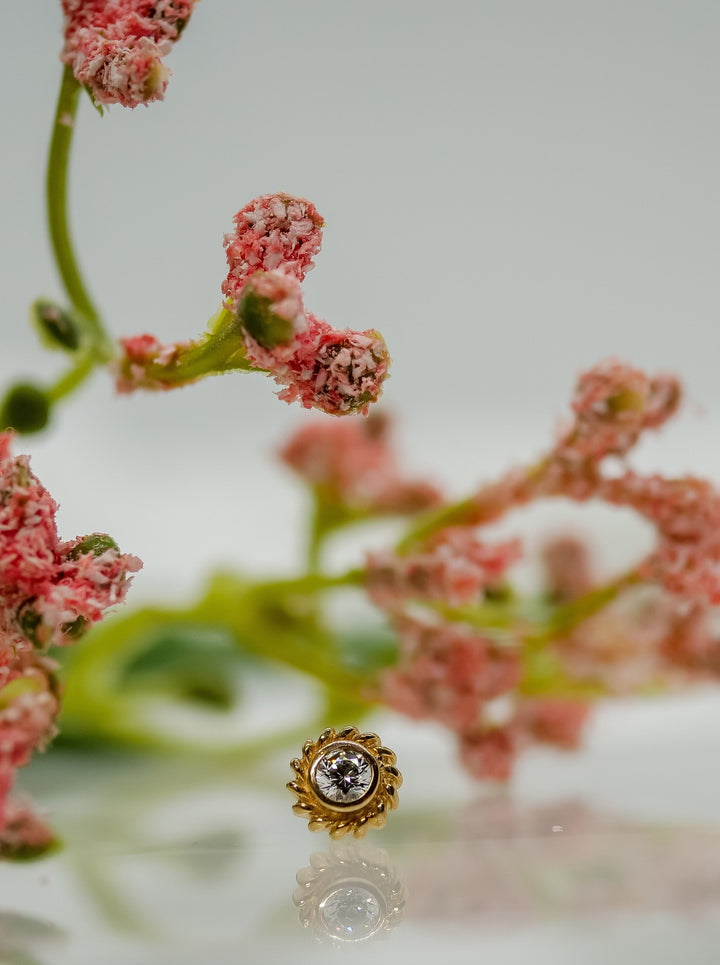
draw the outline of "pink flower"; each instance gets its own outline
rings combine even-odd
[[[48,492],[30,471],[28,456],[21,456],[13,459],[10,454],[11,433],[0,433],[0,600],[13,600],[33,592],[36,586],[52,578],[56,570],[57,533],[54,520],[57,505]]]
[[[670,480],[657,475],[645,477],[629,472],[618,478],[604,480],[598,494],[612,504],[630,507],[655,525],[659,536],[657,550],[640,566],[640,573],[646,578],[659,580],[669,591],[687,599],[720,604],[720,493],[707,481],[691,477]]]
[[[366,588],[375,605],[384,609],[395,609],[411,598],[441,601],[455,607],[479,601],[486,589],[494,589],[500,584],[508,567],[521,556],[521,544],[516,540],[498,544],[484,544],[470,531],[458,528],[445,529],[435,537],[426,551],[402,556],[386,551],[369,553],[366,570]]]
[[[549,743],[560,749],[573,750],[578,746],[584,726],[591,711],[591,706],[576,700],[553,698],[523,699],[518,702],[513,718],[502,726],[479,723],[462,731],[460,735],[460,758],[467,770],[476,778],[505,782],[511,778],[517,756],[530,743]]]
[[[414,718],[437,720],[461,733],[479,723],[484,703],[510,690],[518,683],[521,669],[517,653],[509,647],[501,647],[471,628],[458,624],[432,624],[403,616],[394,621],[400,644],[400,657],[397,665],[381,674],[381,691],[383,700],[393,708]]]
[[[42,750],[55,733],[59,704],[59,690],[54,674],[57,665],[39,652],[52,645],[65,645],[82,635],[89,625],[100,620],[107,609],[123,600],[133,573],[142,565],[136,557],[121,554],[113,540],[105,534],[95,534],[63,543],[59,541],[55,524],[56,503],[30,470],[27,456],[13,458],[10,452],[11,433],[1,433],[0,438],[0,854],[16,851],[22,842],[32,850],[42,838],[40,823],[30,817],[30,812],[18,807],[10,811],[7,799],[16,769],[26,765],[36,750]],[[13,823],[8,824],[8,814],[14,814]]]
[[[378,399],[391,360],[382,336],[375,330],[358,331],[337,329],[303,309],[299,284],[313,265],[312,257],[320,251],[323,221],[313,204],[305,199],[279,194],[262,196],[251,202],[235,216],[236,232],[225,237],[229,273],[222,287],[227,307],[235,310],[245,334],[247,359],[269,373],[282,388],[279,397],[288,402],[298,401],[306,408],[317,408],[334,416],[355,412],[367,413],[370,404]]]
[[[595,366],[579,377],[572,404],[575,415],[575,424],[558,445],[557,452],[565,458],[587,458],[598,460],[609,454],[624,455],[637,441],[642,431],[660,426],[676,411],[681,395],[679,383],[673,376],[661,375],[651,379],[644,373],[614,359],[610,359]]]
[[[365,419],[342,420],[312,423],[298,430],[280,453],[281,459],[313,489],[322,503],[343,507],[355,516],[414,513],[436,505],[440,499],[440,492],[428,482],[405,477],[400,471],[390,439],[390,423],[384,415],[374,413]]]
[[[276,382],[286,387],[278,394],[279,398],[289,403],[297,400],[306,408],[313,407],[332,415],[342,415],[353,412],[367,414],[370,404],[377,402],[391,361],[384,339],[377,330],[355,331],[348,329],[338,330],[309,313],[307,331],[296,339],[294,354],[283,364],[276,367],[271,373]]]
[[[65,19],[65,43],[61,56],[62,61],[71,67],[77,80],[89,89],[97,103],[109,105],[115,103],[131,107],[160,99],[164,96],[170,72],[162,61],[179,37],[193,10],[195,0],[62,0]]]
[[[13,784],[15,771],[27,765],[35,751],[42,751],[56,733],[56,719],[60,708],[56,683],[53,676],[56,665],[46,658],[24,654],[17,661],[17,667],[12,675],[13,679],[0,690],[0,853],[4,839],[9,806],[7,796]]]
[[[256,198],[239,211],[234,218],[236,232],[224,236],[229,273],[221,288],[230,308],[236,307],[248,278],[255,272],[279,270],[302,281],[313,265],[313,258],[321,249],[323,220],[314,205],[306,199],[281,193],[266,195]]]
[[[31,471],[27,456],[13,458],[10,453],[11,433],[0,434],[0,627],[5,645],[0,644],[0,655],[12,647],[18,652],[33,646],[64,645],[88,625],[101,619],[104,610],[122,600],[130,582],[130,575],[142,566],[136,557],[120,553],[114,541],[105,534],[94,534],[65,543],[59,542],[54,517],[58,505]],[[0,661],[0,667],[9,665],[6,658]]]
[[[334,416],[357,411],[366,413],[370,404],[379,397],[389,364],[389,354],[382,338],[377,331],[360,332],[334,329],[326,322],[304,312],[299,281],[295,277],[277,270],[252,274],[246,282],[237,307],[237,317],[244,331],[246,356],[249,361],[268,372],[279,385],[286,387],[277,395],[286,402],[299,400],[305,408],[315,407]]]
[[[542,558],[545,570],[545,579],[548,593],[557,601],[568,602],[578,598],[591,589],[594,582],[590,566],[587,547],[585,543],[573,536],[559,536],[550,541],[543,547]]]
[[[573,750],[579,746],[583,729],[591,712],[591,705],[577,700],[546,697],[544,698],[524,699],[520,702],[515,719],[519,727],[535,741],[554,745],[560,749]]]
[[[130,393],[139,388],[154,390],[166,390],[176,387],[175,382],[165,381],[152,373],[153,366],[167,366],[177,360],[179,351],[185,343],[162,345],[154,335],[148,333],[119,339],[123,354],[113,362],[113,370],[116,376],[116,388],[119,393]]]
[[[519,750],[517,730],[511,725],[499,727],[480,727],[466,732],[461,736],[460,751],[461,761],[470,774],[477,778],[505,782],[510,779]]]

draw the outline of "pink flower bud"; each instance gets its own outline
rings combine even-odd
[[[314,205],[306,199],[281,193],[265,195],[254,199],[235,215],[235,231],[226,235],[224,241],[229,269],[228,276],[221,287],[230,307],[236,307],[247,280],[254,272],[279,270],[302,281],[313,265],[313,258],[321,248],[323,220]]]
[[[161,99],[164,95],[170,73],[163,60],[179,37],[193,10],[194,0],[62,0],[65,17],[65,44],[61,57],[62,61],[71,67],[77,80],[89,89],[96,102],[102,104],[117,103],[131,107]]]
[[[369,406],[379,398],[390,363],[390,357],[385,343],[379,332],[372,330],[362,332],[334,329],[326,322],[308,314],[308,331],[297,339],[297,350],[284,367],[276,369],[272,374],[276,381],[287,387],[278,396],[286,402],[298,401],[306,408],[313,407],[332,415],[341,415],[353,412],[367,413]]]
[[[557,446],[557,453],[567,458],[587,458],[598,460],[609,454],[624,455],[637,441],[642,431],[660,426],[676,411],[681,395],[679,383],[674,377],[665,375],[650,378],[642,370],[634,369],[616,360],[610,359],[597,365],[579,377],[572,404],[575,415],[575,425]]]
[[[112,368],[116,377],[116,388],[119,393],[127,394],[138,389],[155,390],[168,390],[182,384],[159,379],[151,374],[154,365],[167,366],[176,361],[185,343],[161,344],[155,336],[150,334],[142,334],[136,336],[121,338],[119,342],[123,354],[113,361]]]

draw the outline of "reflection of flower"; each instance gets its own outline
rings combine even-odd
[[[300,922],[303,927],[311,929],[317,941],[332,943],[356,943],[387,934],[399,924],[406,902],[406,889],[403,881],[391,864],[385,851],[369,847],[365,842],[359,843],[346,840],[341,843],[332,842],[329,853],[314,853],[310,859],[310,866],[299,871],[297,875],[298,888],[294,891],[293,900],[299,911]]]
[[[580,801],[568,800],[540,806],[523,805],[506,797],[491,797],[476,802],[464,814],[455,841],[429,864],[420,864],[410,876],[409,887],[413,896],[412,917],[427,924],[434,921],[447,926],[468,924],[506,927],[557,918],[576,921],[579,915],[678,912],[718,909],[720,845],[719,833],[688,827],[647,827],[628,819],[600,813]]]

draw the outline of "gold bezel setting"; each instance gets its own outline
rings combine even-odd
[[[334,840],[350,833],[359,838],[365,835],[369,827],[381,828],[386,824],[388,812],[398,806],[398,789],[402,783],[402,777],[396,766],[396,756],[392,750],[383,746],[379,737],[372,733],[363,733],[351,726],[337,731],[331,727],[324,730],[317,741],[307,740],[303,746],[301,757],[290,762],[297,778],[286,785],[299,798],[293,808],[294,813],[309,820],[309,828],[313,831],[327,830]],[[373,769],[373,775],[369,786],[358,799],[344,803],[334,801],[327,797],[318,786],[317,777],[318,766],[332,754],[343,750],[353,751],[364,758]]]

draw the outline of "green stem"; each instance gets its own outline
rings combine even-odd
[[[88,292],[82,277],[73,248],[67,213],[69,162],[78,102],[81,88],[67,65],[64,69],[56,110],[47,168],[47,213],[50,238],[57,265],[66,293],[82,324],[94,359],[98,362],[106,362],[113,354],[110,340],[102,325],[99,313]]]
[[[552,464],[552,456],[548,455],[523,470],[514,472],[494,483],[484,485],[472,495],[424,514],[411,527],[396,547],[398,553],[405,554],[437,532],[452,526],[479,526],[497,520],[515,506],[520,505],[535,497],[530,495],[547,470]],[[562,495],[562,492],[548,492],[545,496]]]
[[[123,376],[137,387],[154,389],[187,385],[206,376],[233,371],[266,371],[254,365],[246,358],[244,341],[234,313],[223,306],[210,320],[206,332],[195,340],[178,343],[172,346],[169,359],[165,361],[149,358],[141,363],[143,374],[139,382],[133,372],[136,363],[124,358],[121,363]]]
[[[315,496],[308,537],[307,554],[307,561],[308,571],[314,574],[320,571],[322,559],[322,548],[325,534],[325,530],[322,521],[322,512],[320,500]]]
[[[96,360],[94,353],[86,350],[78,359],[76,363],[47,390],[47,396],[51,404],[56,402],[65,396],[69,394],[87,378],[95,366]]]
[[[516,641],[520,637],[529,647],[539,647],[570,632],[585,620],[597,613],[615,599],[626,589],[642,581],[635,570],[631,570],[602,585],[596,587],[576,600],[555,607],[547,619],[533,619],[528,610],[527,601],[492,603],[458,607],[450,607],[443,603],[432,604],[432,609],[441,614],[445,620],[463,623],[483,631],[499,630],[508,632]]]
[[[633,569],[600,586],[596,587],[576,600],[558,607],[542,628],[524,636],[525,643],[530,646],[541,646],[565,635],[613,601],[626,589],[643,582],[637,571]]]
[[[314,593],[349,586],[361,586],[365,578],[365,570],[361,568],[353,568],[339,574],[309,573],[300,577],[264,582],[256,585],[257,589],[263,593],[273,594],[277,593],[284,594],[288,592],[307,593]]]
[[[403,555],[417,545],[422,543],[430,536],[436,532],[451,526],[476,525],[477,505],[475,498],[471,497],[448,505],[424,515],[409,529],[397,546],[397,551]]]

